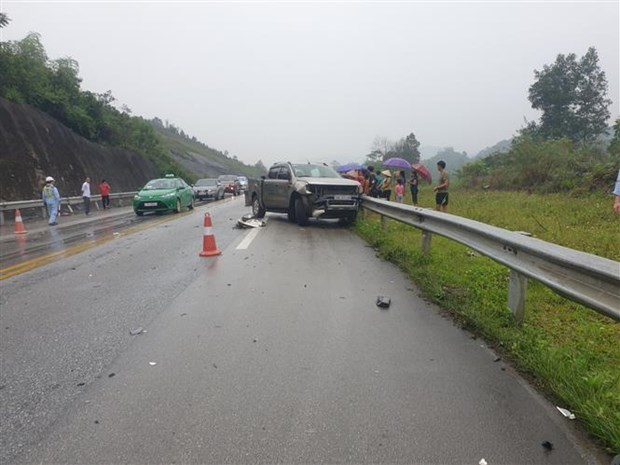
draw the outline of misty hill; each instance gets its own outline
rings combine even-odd
[[[165,123],[159,118],[155,118],[149,122],[160,137],[161,141],[174,161],[192,174],[195,178],[216,177],[222,174],[231,174],[251,176],[260,176],[265,170],[260,161],[254,166],[247,165],[239,161],[236,156],[230,157],[227,152],[222,152],[207,145],[194,137],[190,137],[182,130],[171,124]]]
[[[452,147],[448,147],[439,150],[436,155],[428,159],[421,160],[421,163],[429,169],[432,173],[436,173],[436,163],[440,160],[446,161],[446,169],[452,176],[456,176],[456,172],[462,168],[466,164],[472,160],[467,156],[466,152],[456,152]]]
[[[433,157],[439,152],[444,149],[444,147],[434,146],[422,145],[419,147],[420,157],[422,161],[427,160]]]
[[[497,143],[492,146],[484,148],[472,158],[476,159],[484,158],[490,155],[497,153],[504,153],[509,151],[512,144],[513,138],[508,139],[504,139]]]

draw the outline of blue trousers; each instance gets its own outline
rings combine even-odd
[[[48,224],[52,224],[57,222],[56,221],[58,213],[58,203],[55,201],[50,203],[46,203],[48,214],[49,219]]]

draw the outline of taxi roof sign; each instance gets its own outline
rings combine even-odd
[[[172,178],[177,177],[173,174],[167,174],[166,173],[165,178]]]

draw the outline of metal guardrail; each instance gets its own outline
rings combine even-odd
[[[17,209],[23,210],[33,208],[40,208],[43,219],[47,217],[47,211],[46,207],[42,205],[42,199],[37,199],[35,200],[29,200],[5,202],[0,202],[0,225],[5,224],[5,218],[4,213],[8,211],[13,211]],[[110,193],[110,202],[116,201],[117,206],[122,206],[124,200],[133,198],[137,192],[123,192],[119,193]],[[72,213],[72,205],[83,205],[83,198],[80,196],[76,196],[72,197],[65,197],[61,198],[61,207],[66,206]],[[101,195],[93,195],[90,200],[95,204],[95,208],[99,208],[98,201],[101,202]]]
[[[427,253],[430,248],[432,234],[438,234],[465,245],[510,268],[511,272],[510,277],[508,303],[518,323],[522,322],[525,309],[525,296],[528,278],[541,282],[559,294],[593,309],[615,320],[620,322],[620,263],[612,260],[550,243],[516,232],[506,230],[454,215],[373,198],[362,195],[362,208],[382,215],[382,222],[385,228],[385,218],[390,218],[422,230],[422,250]]]

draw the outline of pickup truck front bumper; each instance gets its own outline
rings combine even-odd
[[[349,216],[354,214],[358,211],[360,202],[359,196],[343,196],[327,196],[315,198],[313,202],[309,202],[313,205],[313,210],[310,215],[311,217],[338,218],[345,216]]]

